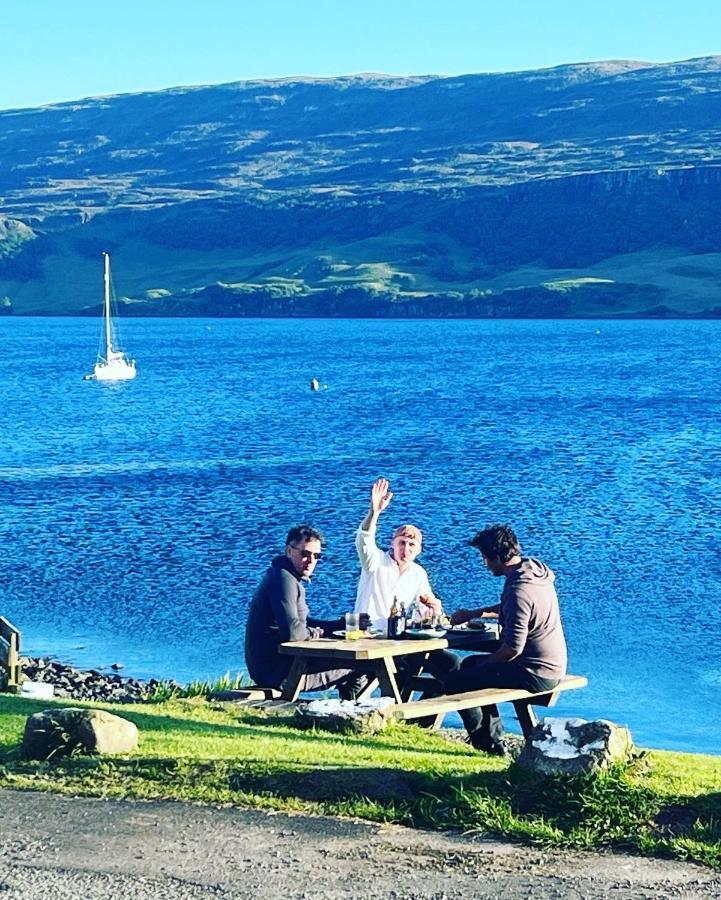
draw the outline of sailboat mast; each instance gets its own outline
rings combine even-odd
[[[110,308],[110,271],[109,254],[103,251],[104,263],[104,306],[105,320],[106,342],[106,360],[110,360],[110,354],[112,350],[111,333]]]

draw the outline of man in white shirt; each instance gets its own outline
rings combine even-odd
[[[381,551],[375,540],[377,523],[381,512],[387,508],[393,496],[389,489],[389,481],[380,477],[372,486],[369,510],[356,533],[356,546],[361,566],[355,610],[360,613],[367,613],[374,628],[382,633],[386,632],[390,610],[394,599],[407,606],[414,601],[419,602],[428,614],[442,612],[441,602],[433,594],[425,569],[414,561],[422,547],[422,533],[416,526],[409,524],[399,526],[394,532],[390,551]],[[460,658],[448,650],[437,650],[430,653],[423,663],[424,674],[433,676],[434,681],[424,689],[423,697],[432,697],[443,693],[443,680],[460,667]],[[418,655],[412,654],[396,660],[399,685],[402,691],[408,678],[417,671],[421,661]],[[427,727],[433,727],[434,717],[418,719],[417,724]]]
[[[372,485],[369,510],[356,533],[356,546],[361,566],[355,610],[369,615],[371,624],[377,631],[385,631],[394,598],[407,607],[415,600],[426,607],[429,614],[441,612],[441,603],[433,594],[425,569],[414,561],[422,548],[422,533],[416,526],[409,524],[399,526],[394,532],[390,551],[382,551],[376,544],[376,530],[379,517],[391,502],[393,494],[388,491],[389,483],[385,478],[380,478]]]

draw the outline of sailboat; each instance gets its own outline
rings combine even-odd
[[[104,320],[105,356],[98,352],[98,358],[91,375],[84,376],[88,379],[95,379],[101,381],[117,381],[133,379],[137,375],[135,360],[128,358],[116,345],[110,304],[111,292],[110,259],[108,252],[103,252],[104,262]]]

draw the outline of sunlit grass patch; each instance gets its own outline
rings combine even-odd
[[[353,816],[370,820],[496,836],[544,846],[586,849],[613,847],[640,853],[691,859],[721,868],[721,760],[716,757],[657,752],[642,753],[631,763],[595,776],[566,777],[533,775],[497,757],[490,757],[415,726],[395,724],[377,735],[342,734],[296,728],[290,713],[277,714],[190,697],[138,705],[97,704],[134,722],[140,730],[140,751],[128,758],[81,757],[50,762],[23,761],[18,750],[26,717],[39,709],[68,704],[40,702],[0,696],[0,782],[2,786],[117,798],[166,799]]]

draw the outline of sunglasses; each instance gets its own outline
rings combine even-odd
[[[308,561],[314,560],[319,561],[322,557],[322,552],[315,552],[303,549],[303,550],[293,545],[290,545],[292,549],[299,553],[303,560]]]

